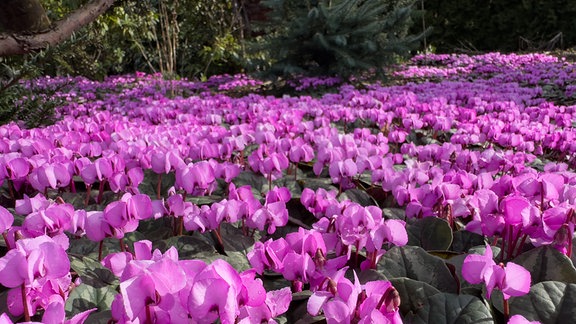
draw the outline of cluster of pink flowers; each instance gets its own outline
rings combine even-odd
[[[340,194],[367,183],[405,208],[407,218],[441,217],[454,229],[463,228],[502,244],[502,262],[517,256],[524,243],[550,245],[570,256],[572,252],[576,174],[569,169],[576,165],[575,127],[576,107],[547,103],[541,87],[524,87],[552,82],[570,89],[576,68],[567,62],[547,55],[502,55],[495,53],[478,56],[437,56],[415,57],[414,64],[433,60],[439,65],[429,70],[413,66],[399,73],[406,77],[452,77],[436,83],[426,82],[387,87],[372,85],[362,91],[343,84],[339,92],[318,98],[266,97],[252,94],[238,99],[208,91],[216,85],[221,91],[258,84],[245,76],[214,77],[207,86],[185,80],[165,81],[158,75],[113,76],[101,84],[78,78],[47,78],[37,81],[45,87],[73,82],[71,90],[57,94],[69,102],[57,112],[62,118],[53,126],[28,130],[14,123],[0,126],[0,180],[23,223],[14,227],[12,213],[0,209],[0,228],[9,253],[0,258],[0,284],[10,289],[10,314],[31,316],[43,308],[45,316],[63,316],[62,307],[71,288],[82,283],[72,279],[66,252],[70,239],[84,236],[97,243],[109,238],[121,240],[144,221],[171,216],[176,233],[187,231],[212,231],[221,241],[220,226],[224,221],[239,226],[248,237],[258,230],[266,237],[289,222],[288,204],[295,199],[318,219],[308,230],[303,228],[282,238],[258,241],[248,255],[253,269],[239,273],[224,261],[179,260],[174,250],[152,252],[150,242],[139,242],[134,255],[126,251],[108,255],[103,261],[120,279],[120,292],[113,304],[112,314],[117,322],[185,320],[235,322],[270,321],[287,310],[290,290],[265,291],[258,277],[265,271],[276,271],[292,282],[294,292],[308,287],[313,294],[307,307],[312,315],[323,313],[329,322],[364,321],[371,317],[398,321],[398,295],[388,281],[360,283],[343,277],[350,265],[360,271],[375,268],[389,246],[407,244],[406,221],[384,218],[379,206],[365,206],[340,198]],[[497,287],[509,297],[527,293],[531,278],[512,262],[496,264],[488,251],[484,256],[470,256],[465,262],[463,277],[471,283],[485,283],[489,293]],[[329,180],[332,190],[300,188],[298,178],[306,167],[315,175]],[[75,193],[77,184],[87,189],[83,209],[55,198],[65,192]],[[154,199],[142,191],[144,181],[152,175],[159,179]],[[192,203],[191,199],[210,195],[221,189],[220,200],[205,205]],[[263,181],[253,187],[236,184],[245,176],[258,176]],[[302,80],[301,85],[329,85],[337,80]],[[163,193],[160,181],[170,174],[174,180]],[[207,287],[217,287],[222,294],[206,295]],[[171,98],[165,95],[176,87],[181,93]],[[297,190],[289,189],[285,182],[293,179]],[[87,312],[72,320],[85,318]]]
[[[162,253],[158,250],[152,251],[152,243],[148,241],[139,241],[134,243],[134,255],[127,252],[110,254],[102,262],[120,279],[120,294],[116,295],[112,307],[112,319],[117,323],[147,322],[156,323],[189,323],[190,319],[198,323],[211,323],[218,319],[223,323],[276,323],[273,319],[287,310],[292,297],[289,288],[265,292],[261,279],[255,278],[255,270],[249,270],[239,273],[224,260],[216,260],[210,264],[197,260],[179,260],[177,250],[173,247]]]
[[[321,87],[333,87],[336,85],[343,83],[342,79],[338,77],[300,77],[293,80],[289,80],[288,83],[291,86],[297,91],[302,91],[311,89],[317,89]]]

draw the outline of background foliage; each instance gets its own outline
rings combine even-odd
[[[523,50],[548,50],[573,46],[576,42],[576,2],[564,0],[552,0],[548,1],[532,0],[503,0],[495,1],[473,0],[466,1],[450,0],[425,0],[424,5],[426,12],[425,20],[427,25],[435,27],[428,40],[436,51],[447,53],[457,51],[501,51],[505,52]],[[422,30],[422,25],[413,26],[417,30]]]
[[[72,38],[54,48],[48,50],[43,61],[36,65],[42,74],[55,75],[80,75],[102,80],[106,75],[130,73],[136,71],[153,72],[161,72],[167,76],[197,77],[223,73],[235,73],[240,71],[239,59],[241,50],[240,41],[243,37],[240,13],[235,0],[171,0],[167,1],[147,0],[142,1],[122,0],[115,3],[113,7],[88,28],[79,29]],[[68,0],[62,1],[42,0],[50,18],[54,21],[61,19],[84,2],[77,0]],[[0,58],[5,63],[12,66],[23,64],[29,57]]]
[[[262,27],[263,36],[255,48],[265,52],[266,62],[259,68],[266,69],[270,63],[270,72],[277,74],[304,74],[349,76],[372,70],[382,73],[382,68],[398,61],[399,58],[407,56],[417,44],[422,35],[409,35],[408,30],[412,22],[412,12],[411,2],[383,0],[373,1],[339,0],[325,1],[268,0],[261,3],[270,8],[269,19]]]

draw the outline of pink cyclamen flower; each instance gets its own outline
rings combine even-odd
[[[505,267],[503,264],[496,264],[493,259],[492,250],[488,244],[484,255],[472,254],[467,256],[463,263],[462,272],[464,279],[473,284],[485,283],[487,291],[487,297],[489,298],[494,288],[500,289],[503,293],[505,299],[509,299],[512,296],[522,296],[529,292],[531,284],[531,275],[525,268],[512,262],[508,262]]]
[[[260,323],[275,323],[274,318],[286,312],[287,311],[292,300],[292,293],[289,287],[284,288],[279,290],[269,291],[266,294],[265,302],[258,306],[245,306],[240,309],[240,315],[238,316],[239,324]]]
[[[536,321],[530,321],[521,315],[517,314],[510,317],[508,321],[508,324],[539,324],[542,322]]]
[[[207,323],[213,322],[219,318],[222,324],[231,324],[236,322],[236,318],[240,313],[240,307],[245,305],[253,307],[257,307],[264,303],[266,299],[266,293],[263,287],[254,281],[254,274],[240,274],[229,264],[223,260],[219,259],[207,266],[194,276],[188,301],[188,310],[190,315],[198,322]]]
[[[66,253],[67,243],[62,240],[58,242],[47,236],[43,235],[35,238],[27,238],[18,240],[15,244],[15,248],[8,251],[0,260],[0,284],[8,288],[12,288],[8,293],[8,309],[15,316],[21,315],[27,308],[29,317],[36,313],[37,308],[46,308],[52,295],[67,296],[71,284],[70,275],[70,262]],[[22,294],[25,290],[26,304],[24,308]]]

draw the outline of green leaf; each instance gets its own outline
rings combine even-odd
[[[166,216],[158,219],[141,220],[138,227],[138,231],[144,235],[146,239],[152,241],[152,242],[164,239],[167,239],[173,236],[173,229],[170,223],[171,217]]]
[[[401,301],[400,310],[403,315],[410,313],[416,313],[422,309],[428,303],[428,298],[441,292],[439,290],[424,282],[414,280],[407,278],[395,278],[390,280],[392,284],[397,290],[400,295]]]
[[[76,272],[82,281],[82,285],[87,285],[96,288],[103,288],[108,286],[112,286],[114,287],[118,285],[118,280],[114,274],[109,269],[105,267],[98,261],[89,257],[79,257],[70,255],[70,268]]]
[[[85,237],[74,239],[70,239],[70,245],[67,251],[68,255],[75,255],[80,256],[89,257],[93,259],[98,259],[99,250],[99,242],[94,242]],[[103,249],[103,256],[107,254],[107,249]]]
[[[383,217],[386,219],[394,219],[405,220],[406,218],[405,209],[399,208],[383,208]]]
[[[490,310],[481,299],[470,295],[458,295],[446,293],[440,293],[429,297],[423,307],[415,315],[409,314],[406,318],[406,322],[417,324],[422,323],[445,324],[486,323],[495,323]]]
[[[485,244],[485,240],[483,236],[469,231],[463,230],[453,232],[453,240],[451,245],[450,250],[457,252],[468,252],[471,247],[477,246]]]
[[[452,235],[452,231],[448,223],[442,219],[434,217],[428,217],[419,219],[413,218],[407,220],[406,230],[408,235],[408,245],[419,246],[426,250],[447,250],[452,243],[453,236]]]
[[[183,260],[188,259],[195,259],[210,260],[218,254],[215,248],[208,239],[207,239],[201,234],[197,232],[193,232],[192,235],[173,237],[166,240],[162,240],[154,243],[154,248],[157,248],[164,252],[173,246],[178,250],[179,259]]]
[[[241,229],[229,223],[222,223],[220,227],[220,232],[224,246],[226,252],[232,251],[236,251],[247,252],[256,243],[252,237],[244,235]]]
[[[386,276],[380,271],[379,271],[372,269],[369,269],[362,271],[357,274],[359,282],[364,285],[366,282],[372,281],[383,280],[388,280]]]
[[[362,206],[377,206],[377,204],[373,198],[365,191],[353,188],[354,189],[349,189],[343,192],[338,199],[341,201],[348,199],[361,205]]]
[[[510,310],[511,314],[520,314],[530,321],[539,321],[543,324],[554,323],[568,323],[573,322],[576,318],[576,284],[571,284],[555,281],[546,281],[535,284],[531,288],[529,294],[520,297],[510,298]]]
[[[304,227],[303,225],[307,226],[311,228],[312,224],[319,220],[302,204],[300,199],[296,198],[292,198],[291,200],[286,203],[286,207],[289,213],[290,222],[294,223],[296,222],[300,222],[299,226]]]
[[[542,246],[523,253],[511,261],[524,267],[531,273],[532,283],[533,284],[544,281],[560,281],[566,283],[576,284],[576,269],[570,259],[564,254],[552,247],[548,246]]]
[[[402,247],[394,247],[384,254],[378,265],[378,271],[382,273],[385,277],[389,279],[405,277],[426,283],[436,288],[441,291],[453,293],[457,292],[458,287],[457,282],[448,267],[442,259],[431,255],[419,247],[411,246],[404,246]]]
[[[302,193],[302,189],[300,185],[300,181],[294,179],[294,175],[293,174],[289,175],[286,175],[279,179],[272,181],[272,188],[275,186],[288,188],[292,198],[300,198]],[[298,168],[297,170],[298,178],[301,179],[305,176]],[[267,185],[264,186],[268,189]]]
[[[232,180],[237,188],[245,185],[249,185],[252,189],[254,196],[258,198],[263,191],[264,184],[267,184],[267,180],[260,174],[255,173],[251,171],[242,171],[239,175]]]
[[[221,196],[213,195],[209,195],[211,196],[199,196],[187,197],[186,200],[187,201],[191,202],[199,206],[204,205],[210,205],[216,202],[221,202],[224,198]]]
[[[212,260],[219,258],[223,259],[229,263],[236,271],[241,272],[252,268],[252,267],[247,257],[247,253],[242,251],[227,251],[225,255],[219,255],[213,258]]]
[[[81,284],[73,289],[66,302],[65,309],[68,316],[79,314],[81,312],[94,308],[98,308],[98,311],[102,311],[109,310],[116,294],[119,294],[114,286],[95,287],[85,284]],[[92,320],[88,320],[89,324],[94,322]],[[92,316],[97,314],[91,314]]]
[[[303,179],[299,180],[300,184],[304,187],[308,188],[314,191],[315,191],[320,188],[322,188],[328,191],[332,191],[333,190],[338,191],[338,187],[334,186],[330,178],[322,177],[318,178],[314,177],[310,177]]]

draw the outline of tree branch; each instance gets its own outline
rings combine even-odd
[[[54,46],[71,37],[74,32],[95,20],[99,16],[112,6],[115,0],[93,0],[76,10],[62,20],[57,22],[55,26],[46,32],[33,34],[29,35],[23,34],[6,33],[0,34],[0,56],[19,55],[45,49],[50,46]]]

